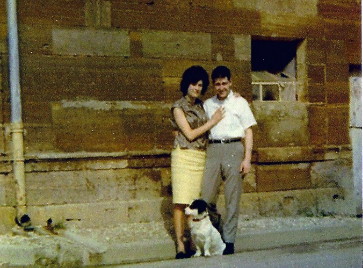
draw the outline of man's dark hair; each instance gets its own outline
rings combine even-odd
[[[209,85],[209,78],[208,74],[204,68],[200,66],[196,65],[194,65],[185,70],[183,74],[182,79],[180,83],[180,90],[183,94],[183,96],[187,96],[188,90],[190,84],[194,84],[201,80],[202,80],[203,84],[201,94],[204,95]]]
[[[211,77],[213,82],[217,79],[219,78],[223,78],[227,77],[228,81],[229,79],[230,81],[231,75],[230,69],[225,66],[217,66],[212,72],[212,73]]]

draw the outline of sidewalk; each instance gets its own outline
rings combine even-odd
[[[175,255],[175,249],[171,234],[172,226],[161,222],[151,222],[153,223],[121,224],[116,227],[109,227],[93,229],[89,228],[82,228],[81,224],[69,226],[62,230],[57,230],[58,234],[52,234],[38,226],[34,232],[27,232],[17,229],[17,235],[10,234],[0,236],[0,267],[28,266],[79,267],[84,266],[122,264],[173,259]],[[290,245],[357,238],[362,239],[362,219],[346,217],[303,217],[265,218],[249,219],[240,217],[239,228],[235,246],[237,252],[242,252],[259,249],[267,249]]]

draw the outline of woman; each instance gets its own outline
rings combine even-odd
[[[176,258],[179,259],[188,257],[184,243],[185,219],[184,209],[188,205],[195,199],[199,198],[205,162],[205,153],[208,137],[207,132],[223,118],[224,112],[224,108],[218,109],[209,121],[203,108],[203,102],[198,98],[205,93],[209,84],[208,74],[202,66],[193,66],[185,70],[181,79],[180,87],[183,97],[175,102],[171,108],[173,125],[176,131],[174,143],[174,148],[171,155],[171,171],[173,195],[173,202],[174,206],[173,213],[174,226],[176,238],[177,250]]]

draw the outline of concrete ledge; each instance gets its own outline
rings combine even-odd
[[[158,240],[154,241],[152,240],[122,244],[114,245],[108,249],[103,256],[102,264],[118,264],[133,263],[171,259],[175,258],[175,248],[174,243],[170,238],[165,240]]]
[[[236,246],[236,251],[240,252],[249,250],[264,249],[300,244],[334,240],[340,240],[356,238],[362,238],[361,224],[355,223],[352,225],[345,225],[344,223],[334,226],[321,226],[302,228],[304,229],[296,228],[290,228],[283,230],[273,231],[275,230],[269,230],[255,231],[244,234],[240,234],[237,238],[235,248]]]
[[[59,235],[47,235],[43,232],[26,233],[17,236],[9,235],[0,236],[0,264],[45,267],[49,265],[58,265],[64,267],[74,267],[136,263],[173,259],[175,255],[175,248],[170,226],[163,222],[151,222],[147,223],[122,224],[112,228],[108,227],[93,229],[87,229],[81,226],[67,230]],[[236,252],[241,252],[262,249],[268,249],[286,246],[338,240],[362,239],[361,218],[336,218],[332,217],[310,218],[294,218],[290,217],[249,219],[241,217],[236,242]]]

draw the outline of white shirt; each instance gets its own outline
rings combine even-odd
[[[225,110],[225,115],[223,119],[216,125],[211,129],[209,135],[209,139],[227,139],[234,138],[245,137],[245,130],[250,127],[257,124],[247,101],[242,97],[236,97],[231,90],[226,99],[221,101],[215,96],[206,100],[203,105],[209,120],[214,113],[220,106],[224,106]]]

